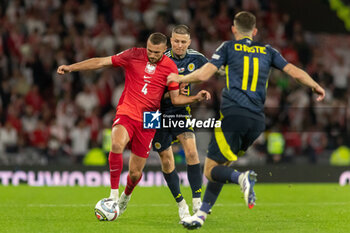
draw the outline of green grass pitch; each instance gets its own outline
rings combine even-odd
[[[109,195],[109,187],[31,187],[22,185],[17,187],[9,186],[0,186],[0,206],[2,210],[2,215],[0,219],[0,232],[71,232],[75,233],[96,232],[120,232],[124,233],[131,232],[188,232],[178,222],[177,206],[173,199],[167,187],[136,187],[126,212],[114,222],[99,222],[94,215],[94,207],[98,200]],[[283,232],[298,233],[323,232],[346,233],[350,232],[350,185],[341,187],[337,184],[257,184],[255,189],[258,198],[256,206],[250,211],[245,205],[238,185],[225,185],[213,209],[213,213],[208,217],[203,227],[197,232]],[[191,203],[190,187],[182,188],[184,196],[189,204]]]

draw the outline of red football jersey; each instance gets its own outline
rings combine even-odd
[[[155,64],[150,63],[148,60],[146,48],[132,48],[111,57],[113,66],[122,66],[125,70],[125,87],[118,104],[117,109],[117,114],[122,115],[127,115],[134,120],[142,122],[143,120],[143,111],[157,111],[160,107],[160,102],[167,84],[167,76],[171,73],[178,73],[177,66],[171,59],[164,55],[163,56],[160,61]],[[175,90],[179,89],[178,83],[170,83],[167,90]]]

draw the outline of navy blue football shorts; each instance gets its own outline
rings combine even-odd
[[[248,148],[265,129],[265,122],[244,116],[234,115],[229,116],[221,117],[221,127],[215,128],[208,148],[208,152],[207,157],[219,163],[223,163],[229,161],[235,161],[238,157],[243,155]]]
[[[153,150],[157,151],[158,153],[163,151],[170,147],[172,143],[177,141],[177,136],[185,132],[194,132],[192,128],[193,127],[168,127],[170,128],[165,128],[157,129],[156,133],[153,140]],[[180,120],[186,122],[186,118],[176,118],[176,120]]]

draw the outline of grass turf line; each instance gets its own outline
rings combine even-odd
[[[179,223],[177,207],[167,187],[136,187],[126,212],[114,222],[99,222],[94,215],[94,207],[98,200],[109,195],[109,187],[56,187],[0,186],[0,205],[3,214],[0,223],[0,232],[105,232],[144,232],[148,233],[155,232],[187,232]],[[199,232],[288,232],[292,233],[305,232],[330,232],[335,233],[350,232],[350,186],[341,187],[337,184],[257,184],[255,190],[257,194],[257,205],[250,211],[245,205],[238,185],[225,185],[212,212]],[[183,194],[191,210],[191,191],[189,187],[182,187]]]

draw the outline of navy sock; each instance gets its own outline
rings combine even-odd
[[[241,173],[232,168],[225,166],[220,166],[220,165],[214,167],[211,172],[211,176],[214,181],[222,183],[233,183],[238,184],[238,178]]]
[[[200,163],[193,165],[187,165],[187,172],[188,178],[192,191],[192,197],[195,198],[200,198],[201,196],[202,188],[201,190],[202,181],[202,177]]]
[[[183,200],[183,197],[180,191],[180,187],[179,178],[178,174],[175,169],[171,172],[172,173],[167,174],[163,172],[164,177],[170,190],[176,201],[177,202],[179,202]]]
[[[220,192],[224,184],[222,183],[218,183],[209,181],[205,192],[202,205],[200,209],[200,210],[206,212],[204,213],[208,213],[209,211],[215,203]]]

